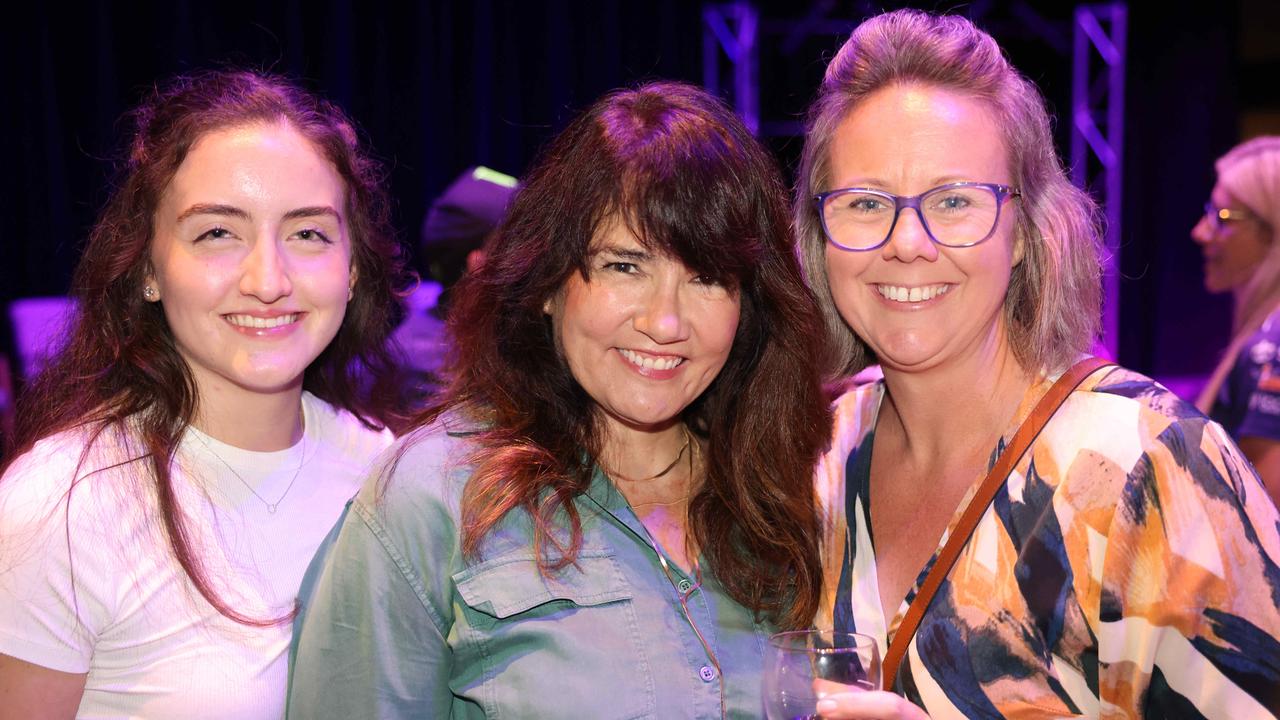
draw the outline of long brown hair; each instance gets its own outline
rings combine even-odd
[[[167,87],[155,89],[132,114],[134,128],[112,192],[89,237],[73,277],[71,294],[78,303],[66,342],[21,396],[11,458],[31,449],[38,440],[71,428],[86,427],[91,439],[80,459],[106,430],[116,430],[139,448],[137,460],[146,462],[164,530],[174,556],[201,595],[224,616],[248,625],[270,625],[279,619],[252,619],[226,604],[214,591],[175,497],[170,468],[180,440],[197,409],[199,398],[190,369],[179,355],[160,305],[144,301],[142,293],[153,235],[153,217],[161,195],[196,141],[209,132],[238,125],[284,121],[313,143],[343,179],[357,285],[335,339],[305,371],[303,388],[334,405],[347,410],[374,429],[397,417],[393,409],[395,365],[384,342],[400,314],[399,290],[404,283],[402,250],[391,230],[381,167],[362,146],[354,127],[341,110],[280,77],[245,71],[212,71],[175,78]],[[69,478],[68,499],[77,478]]]
[[[810,625],[821,585],[812,468],[830,433],[830,416],[815,363],[822,346],[822,321],[793,254],[784,187],[775,163],[727,107],[698,88],[677,83],[656,83],[605,95],[566,128],[544,151],[490,245],[483,266],[457,286],[450,322],[456,352],[443,402],[418,419],[423,426],[445,411],[460,411],[481,422],[474,470],[462,500],[463,553],[476,558],[485,535],[509,512],[525,511],[532,519],[542,570],[555,570],[573,562],[581,544],[580,522],[572,500],[588,488],[603,429],[593,399],[578,385],[557,348],[543,305],[576,271],[586,280],[589,243],[607,218],[622,217],[643,245],[737,288],[742,309],[733,347],[719,377],[684,411],[682,420],[708,445],[707,477],[690,504],[691,532],[722,585],[737,602],[787,627]]]

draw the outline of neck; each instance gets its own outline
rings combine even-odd
[[[1027,390],[1035,378],[1018,363],[1009,346],[1001,323],[991,335],[970,352],[945,365],[917,372],[885,367],[886,399],[877,428],[900,434],[909,453],[915,458],[950,457],[964,449],[976,449],[986,453],[1011,420]]]
[[[689,496],[693,474],[694,440],[681,422],[674,422],[657,429],[638,429],[610,421],[607,425],[606,436],[600,455],[599,462],[624,497],[633,505],[671,502]]]
[[[697,550],[687,529],[689,500],[695,488],[701,467],[700,455],[696,440],[682,423],[677,421],[659,429],[640,430],[609,421],[607,425],[607,438],[601,453],[600,463],[641,522],[660,555],[664,552],[679,568],[696,570]]]
[[[192,425],[207,435],[232,446],[247,450],[266,452],[287,449],[301,440],[304,431],[301,404],[301,383],[275,393],[260,393],[223,385],[210,386],[197,382],[199,393],[199,404]]]
[[[606,434],[600,454],[600,462],[611,472],[629,479],[640,480],[654,477],[671,466],[678,456],[690,451],[685,445],[691,440],[682,422],[677,421],[655,429],[638,429],[610,420],[606,425]]]

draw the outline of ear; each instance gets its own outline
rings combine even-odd
[[[357,283],[359,274],[357,266],[353,263],[350,268],[349,277],[348,302],[352,301],[354,298],[354,289]]]
[[[554,318],[560,310],[564,291],[562,286],[561,288],[549,295],[543,304],[543,311],[545,315]]]
[[[1024,258],[1025,252],[1025,242],[1021,234],[1015,231],[1010,267],[1015,268],[1021,263]]]

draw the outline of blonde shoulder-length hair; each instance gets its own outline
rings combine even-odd
[[[1002,131],[1009,157],[1012,184],[1021,190],[1021,200],[1016,203],[1015,238],[1024,248],[1022,261],[1014,268],[1003,307],[1014,355],[1027,370],[1059,371],[1089,350],[1099,331],[1102,234],[1094,201],[1069,181],[1054,150],[1049,117],[1038,89],[1009,64],[995,40],[964,18],[903,9],[877,16],[860,23],[828,66],[817,97],[810,109],[793,210],[802,264],[823,309],[833,345],[827,368],[834,375],[852,374],[875,362],[867,345],[856,335],[836,310],[825,268],[825,236],[813,196],[830,188],[829,147],[838,124],[864,99],[883,88],[900,84],[919,84],[947,89],[985,102]]]
[[[1231,342],[1195,404],[1205,413],[1210,412],[1219,391],[1242,349],[1249,339],[1280,306],[1280,136],[1263,136],[1252,139],[1233,148],[1215,163],[1217,183],[1264,224],[1272,239],[1268,252],[1244,284],[1234,290],[1234,305]]]

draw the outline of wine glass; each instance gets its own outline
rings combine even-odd
[[[818,688],[816,680],[843,685],[838,691],[878,689],[881,681],[880,657],[875,639],[864,634],[814,630],[780,632],[772,636],[766,652],[763,686],[764,701],[767,720],[806,720],[817,717],[815,704],[830,691],[827,687]]]

